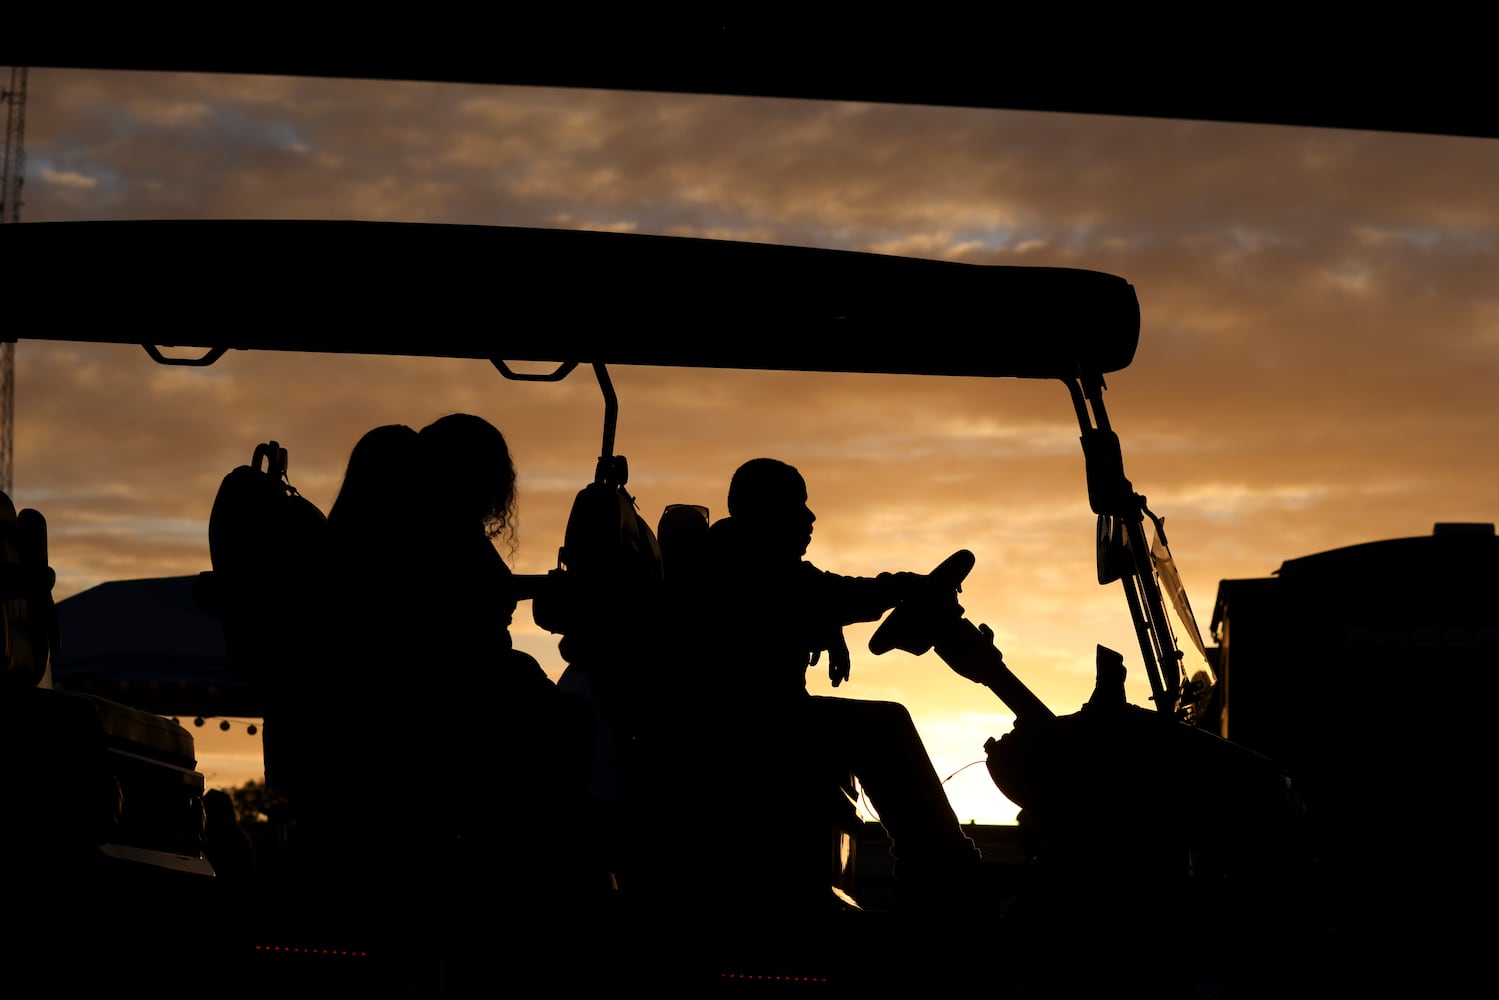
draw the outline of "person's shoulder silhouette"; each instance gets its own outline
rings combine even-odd
[[[204,820],[204,852],[214,870],[215,876],[226,884],[241,886],[250,882],[256,874],[257,858],[253,842],[241,823],[235,804],[229,793],[221,789],[209,789],[203,794]]]

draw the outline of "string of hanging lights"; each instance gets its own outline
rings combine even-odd
[[[217,726],[221,731],[228,732],[236,726],[244,726],[246,735],[255,736],[260,729],[257,720],[230,718],[220,718]],[[197,716],[191,721],[194,727],[201,728],[206,725],[207,719],[203,716]],[[174,723],[181,724],[181,719],[177,717],[171,717]]]

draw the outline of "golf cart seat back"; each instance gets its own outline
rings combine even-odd
[[[30,689],[43,682],[59,644],[57,612],[51,594],[56,575],[48,565],[45,518],[35,509],[24,509],[18,513],[10,497],[0,492],[0,575],[0,597],[4,608],[2,641],[6,688]]]
[[[569,659],[615,646],[617,639],[638,637],[640,627],[656,615],[663,585],[663,557],[656,534],[640,514],[635,498],[625,489],[625,459],[615,456],[611,473],[603,473],[577,493],[569,515],[553,581],[533,602],[533,616],[539,627],[563,636],[564,656]]]
[[[321,572],[327,542],[326,517],[316,505],[300,495],[287,478],[287,449],[272,441],[257,445],[249,464],[236,467],[223,478],[212,507],[208,527],[211,573],[201,581],[200,600],[220,614],[230,667],[254,685],[266,724],[263,739],[267,785],[291,796],[298,782],[306,698],[313,679],[306,643],[325,626],[314,620],[315,592],[324,582]]]
[[[664,582],[669,596],[677,596],[691,576],[711,520],[709,507],[692,504],[669,504],[664,509],[658,522],[657,535],[662,554]]]

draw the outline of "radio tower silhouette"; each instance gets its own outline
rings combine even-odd
[[[0,95],[6,107],[6,127],[2,170],[0,170],[0,224],[19,222],[22,201],[21,191],[24,175],[24,126],[27,67],[11,67],[9,85]],[[15,348],[18,331],[0,327],[0,488],[9,496],[13,491],[14,459]]]

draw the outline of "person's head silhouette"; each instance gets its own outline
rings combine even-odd
[[[329,512],[329,522],[357,533],[388,529],[393,515],[404,498],[404,487],[416,460],[417,432],[406,424],[391,424],[377,427],[365,433],[352,449],[340,490]]]
[[[483,525],[485,533],[491,538],[509,534],[513,531],[516,512],[516,470],[505,438],[497,428],[481,417],[463,412],[442,416],[419,431],[428,487],[435,502],[447,515],[465,520],[472,519]]]
[[[799,558],[804,555],[810,542],[816,516],[809,507],[805,481],[795,467],[775,459],[757,458],[740,465],[731,479],[727,501],[730,516],[772,555],[789,555]]]

